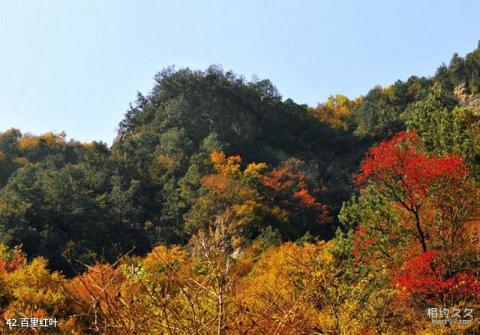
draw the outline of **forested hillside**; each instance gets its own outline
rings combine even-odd
[[[0,133],[0,271],[0,312],[5,317],[55,316],[60,319],[59,333],[77,334],[478,334],[480,329],[476,313],[480,303],[479,187],[480,177],[480,47],[463,58],[456,55],[430,78],[412,76],[387,87],[374,87],[366,95],[352,99],[338,94],[315,106],[301,105],[283,97],[269,80],[251,82],[215,66],[203,71],[166,69],[156,75],[154,88],[146,95],[139,94],[119,124],[117,137],[111,147],[99,142],[83,143],[65,140],[65,134],[30,135],[13,128]],[[425,312],[431,308],[473,311],[473,317],[462,315],[460,323],[435,324],[434,319],[443,319]]]

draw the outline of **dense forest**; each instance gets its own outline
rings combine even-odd
[[[54,329],[0,326],[1,333],[48,334],[187,334],[479,334],[480,328],[477,315],[480,304],[480,47],[463,57],[455,54],[448,65],[441,65],[433,77],[411,77],[387,87],[376,86],[365,95],[354,99],[338,94],[315,106],[301,105],[283,97],[269,80],[248,81],[215,65],[204,71],[168,68],[156,75],[154,88],[146,95],[139,94],[121,121],[113,144],[68,142],[64,133],[24,134],[18,128],[0,132],[0,311],[4,319],[55,317],[60,321]]]

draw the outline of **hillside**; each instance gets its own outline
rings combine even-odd
[[[1,310],[12,315],[47,311],[63,319],[65,332],[86,328],[101,334],[227,334],[271,334],[273,329],[282,334],[367,334],[423,331],[422,334],[451,334],[452,329],[434,328],[424,313],[430,307],[473,309],[480,306],[478,227],[480,160],[480,47],[462,58],[455,54],[449,64],[440,66],[434,76],[427,78],[413,76],[387,87],[374,87],[364,96],[352,99],[338,94],[315,106],[301,105],[283,97],[269,80],[251,82],[213,65],[204,71],[165,69],[156,75],[154,88],[146,95],[139,94],[121,121],[114,144],[66,142],[64,134],[49,133],[37,136],[10,129],[0,134],[0,287],[11,287],[0,295]],[[479,331],[477,321],[454,327],[456,333],[472,334]],[[104,331],[91,323],[99,317],[105,325]],[[30,277],[36,277],[33,291],[28,289]]]

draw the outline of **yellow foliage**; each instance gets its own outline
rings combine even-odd
[[[170,272],[174,270],[178,270],[182,266],[190,261],[188,253],[179,246],[175,246],[168,248],[162,245],[156,247],[143,259],[142,264],[145,269],[150,272],[155,273],[159,275],[162,273]]]
[[[321,241],[319,244],[302,246],[291,243],[287,243],[280,246],[268,249],[261,257],[252,270],[241,282],[241,297],[245,310],[242,321],[246,328],[255,327],[257,333],[272,333],[276,330],[279,334],[295,334],[311,332],[315,327],[315,323],[317,312],[309,302],[309,288],[303,281],[304,274],[299,269],[299,265],[309,260],[312,249],[324,247]]]
[[[392,85],[390,85],[386,87],[383,90],[383,91],[389,98],[393,98],[394,90],[394,86]]]
[[[162,177],[170,171],[174,169],[175,169],[176,162],[174,158],[170,156],[162,154],[158,154],[154,159],[154,161],[152,167],[150,171],[150,174],[152,178],[155,182],[162,183]]]
[[[66,297],[62,289],[64,281],[63,277],[57,272],[50,273],[47,268],[47,263],[45,259],[37,258],[30,263],[9,274],[6,281],[8,291],[14,300],[7,309],[5,313],[11,316],[28,315],[34,312],[38,309],[57,315],[62,311],[66,301]]]
[[[346,267],[334,253],[335,243],[320,241],[300,245],[290,242],[263,250],[258,241],[234,256],[212,242],[212,236],[204,236],[201,253],[196,254],[187,248],[159,245],[144,257],[126,257],[115,266],[100,264],[91,267],[83,274],[69,280],[64,279],[60,274],[48,272],[45,259],[38,258],[28,262],[20,249],[10,250],[0,244],[0,299],[5,306],[0,313],[1,317],[59,317],[61,333],[86,334],[100,324],[104,326],[95,332],[107,335],[148,334],[209,334],[217,332],[216,323],[219,319],[219,306],[222,306],[223,323],[229,334],[344,334],[348,335],[367,334],[436,334],[465,333],[472,325],[454,325],[449,329],[434,325],[425,317],[425,311],[401,304],[394,304],[390,290],[372,284],[387,275],[382,269],[351,279],[357,273],[356,269]],[[257,204],[248,201],[235,209],[246,216]],[[0,332],[8,332],[1,324]]]
[[[348,125],[347,121],[351,114],[353,108],[359,104],[360,100],[349,100],[346,96],[340,95],[334,96],[329,96],[326,103],[320,104],[315,108],[310,108],[309,111],[321,121],[326,124],[330,125],[331,127],[338,128],[347,129]]]
[[[250,163],[246,168],[243,173],[246,175],[250,175],[255,177],[259,177],[260,176],[262,171],[263,171],[267,168],[267,164],[265,163]]]
[[[70,304],[69,299],[65,291],[65,280],[62,275],[56,272],[50,272],[47,268],[47,263],[45,259],[41,258],[35,258],[31,262],[27,262],[26,258],[19,248],[15,248],[12,250],[7,249],[4,245],[0,245],[0,299],[2,303],[2,309],[0,312],[2,319],[10,318],[14,319],[23,318],[56,318],[59,322],[59,326],[61,330],[66,330],[63,324],[65,317],[71,313]],[[10,333],[3,322],[0,325],[0,333]],[[69,322],[70,326],[74,326],[75,320]],[[38,334],[44,334],[44,331],[39,331]]]
[[[238,175],[240,172],[241,164],[241,160],[240,156],[231,156],[227,157],[223,151],[213,151],[210,155],[211,161],[217,173],[224,176],[232,175],[233,176]]]
[[[66,137],[65,133],[55,134],[51,132],[48,132],[39,136],[28,134],[23,135],[18,142],[19,147],[24,150],[32,150],[38,148],[40,143],[41,142],[45,143],[50,149],[57,146],[60,144],[65,142],[65,137]]]

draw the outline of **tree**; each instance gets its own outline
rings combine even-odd
[[[403,115],[408,129],[417,133],[425,149],[429,152],[442,155],[451,154],[455,154],[460,155],[473,171],[474,175],[478,177],[478,163],[480,148],[477,138],[479,118],[474,109],[469,106],[456,106],[457,102],[449,92],[442,90],[440,86],[437,84],[432,87],[427,97],[412,104],[406,110]]]
[[[281,166],[274,169],[261,178],[268,199],[272,206],[280,209],[288,217],[288,226],[281,227],[277,227],[284,236],[289,239],[296,239],[301,237],[305,233],[310,232],[316,235],[322,234],[328,236],[328,224],[331,220],[327,206],[319,202],[318,197],[325,189],[320,185],[316,184],[314,180],[308,174],[304,162],[297,159],[292,158],[283,162]]]
[[[59,272],[50,272],[47,267],[47,261],[42,258],[35,258],[28,262],[26,255],[19,248],[9,249],[4,245],[0,245],[0,298],[1,316],[4,320],[8,319],[33,318],[50,318],[54,317],[59,321],[58,328],[63,332],[71,332],[76,326],[75,321],[69,318],[72,314],[71,301],[65,291],[66,280]],[[12,329],[3,321],[0,325],[0,331],[3,333],[11,333]],[[51,329],[36,329],[37,334],[46,334],[51,332]],[[19,329],[13,328],[13,332]]]
[[[420,306],[434,302],[456,304],[469,301],[475,304],[478,298],[476,274],[477,266],[467,260],[474,260],[479,250],[477,245],[472,243],[472,227],[476,226],[478,191],[470,177],[468,169],[460,157],[453,155],[439,156],[426,154],[417,135],[411,132],[403,132],[369,150],[361,166],[361,171],[356,180],[359,185],[369,184],[359,199],[346,206],[342,215],[343,220],[353,218],[357,225],[353,240],[358,258],[363,255],[373,263],[379,261],[391,271],[393,283],[400,291],[402,296],[406,296]],[[399,267],[404,270],[398,272]]]
[[[349,128],[351,121],[351,117],[352,109],[361,103],[362,99],[353,100],[349,100],[346,96],[340,95],[334,96],[329,96],[326,102],[321,104],[318,104],[316,108],[310,108],[309,111],[314,115],[319,118],[322,122],[329,125],[334,128],[338,128],[346,130]]]
[[[422,212],[424,206],[428,206],[428,200],[440,194],[450,191],[453,184],[462,189],[467,173],[467,168],[461,159],[453,155],[444,157],[428,156],[421,151],[419,140],[415,132],[401,132],[389,140],[381,143],[376,147],[370,149],[361,165],[361,173],[357,176],[356,181],[360,186],[370,180],[388,197],[399,205],[414,218],[415,227],[411,232],[418,240],[424,253],[428,250],[427,243],[428,236],[426,231],[427,225],[422,221],[423,217]]]

